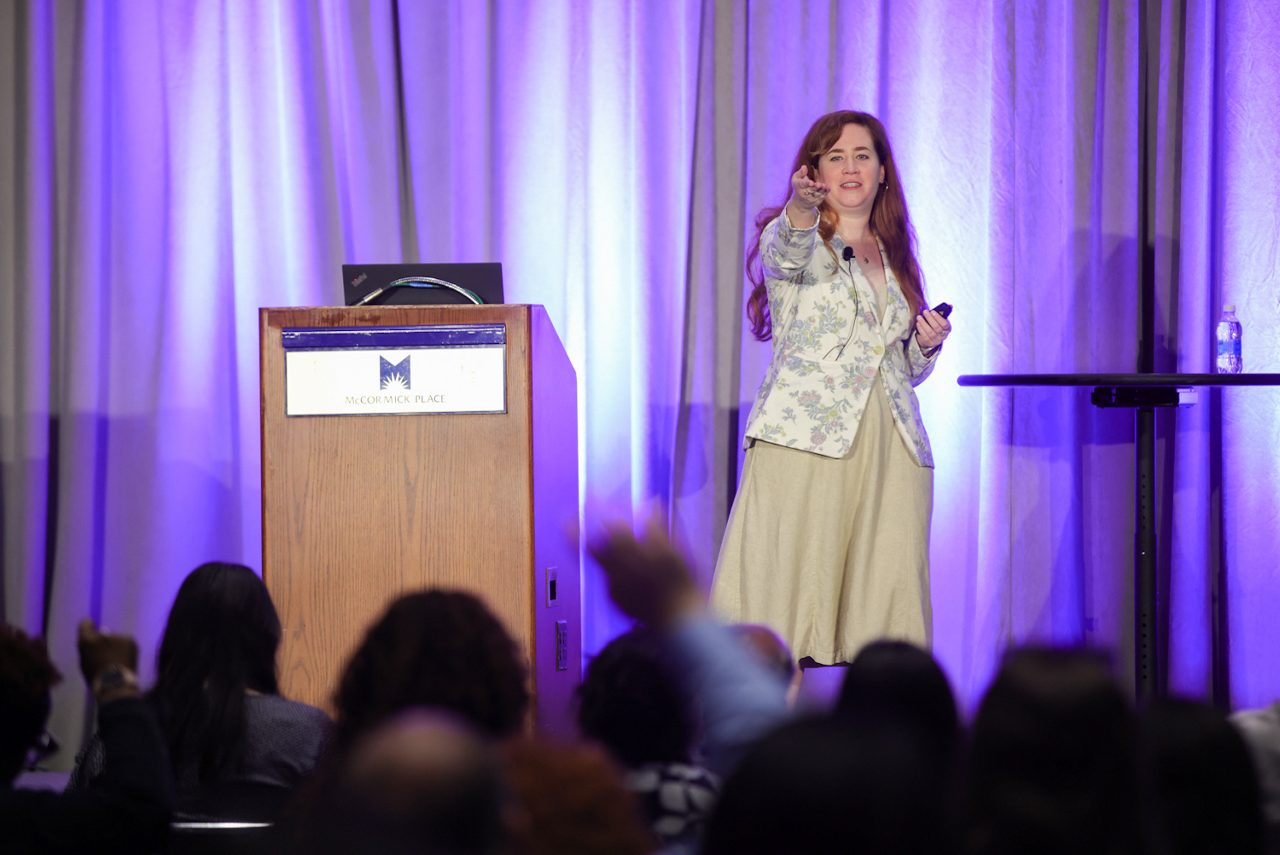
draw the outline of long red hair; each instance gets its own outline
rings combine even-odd
[[[816,176],[819,159],[837,143],[845,125],[853,124],[865,127],[871,135],[877,155],[885,171],[885,182],[878,188],[869,223],[870,232],[884,243],[890,265],[914,316],[924,304],[924,282],[915,254],[915,238],[895,162],[885,129],[878,119],[869,114],[855,111],[835,111],[816,120],[807,133],[791,167],[791,175],[806,164]],[[753,286],[746,309],[752,332],[758,340],[767,341],[772,337],[772,324],[763,268],[759,258],[761,236],[766,225],[781,213],[792,192],[789,186],[781,205],[761,210],[756,219],[757,236],[746,257],[746,273]],[[818,232],[829,250],[838,222],[838,214],[825,200],[819,211]]]

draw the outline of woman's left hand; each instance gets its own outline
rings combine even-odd
[[[922,351],[931,351],[941,346],[952,330],[948,320],[932,309],[927,309],[916,317],[916,340]]]

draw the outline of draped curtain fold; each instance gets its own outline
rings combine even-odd
[[[740,432],[770,351],[745,329],[743,260],[758,209],[782,202],[796,145],[817,114],[844,107],[875,112],[888,126],[914,222],[930,300],[954,303],[956,331],[935,374],[918,389],[937,460],[932,559],[936,649],[964,698],[974,699],[1009,641],[1087,642],[1115,648],[1121,673],[1131,672],[1132,414],[1092,408],[1085,391],[960,389],[959,373],[1137,370],[1143,263],[1153,269],[1157,370],[1209,371],[1212,324],[1224,301],[1241,306],[1247,371],[1277,369],[1275,138],[1280,119],[1280,56],[1271,40],[1280,16],[1265,0],[1117,0],[1101,3],[929,0],[841,2],[490,2],[139,0],[126,4],[25,0],[0,5],[0,542],[4,619],[47,634],[62,671],[74,674],[73,625],[84,614],[134,634],[152,652],[177,583],[201,560],[261,561],[257,307],[339,303],[342,262],[501,260],[509,301],[545,304],[577,370],[584,527],[661,508],[708,582],[741,464]],[[1198,695],[1218,684],[1237,704],[1268,702],[1280,689],[1269,655],[1278,640],[1264,604],[1277,595],[1277,393],[1232,389],[1160,418],[1160,559],[1170,685]],[[588,565],[584,597],[586,646],[594,651],[623,626]],[[83,693],[68,680],[56,695],[55,729],[72,745],[83,723]]]

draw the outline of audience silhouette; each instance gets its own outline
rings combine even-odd
[[[169,751],[181,815],[193,818],[272,820],[288,796],[315,766],[332,723],[320,709],[280,697],[276,661],[281,638],[281,624],[265,584],[250,568],[238,564],[211,562],[199,566],[186,577],[176,595],[159,645],[156,682],[146,696],[157,716]],[[80,756],[68,787],[73,791],[92,787],[103,766],[102,741],[95,737]]]
[[[638,798],[653,832],[666,844],[694,843],[719,790],[719,780],[706,769],[694,763],[692,754],[700,726],[663,634],[643,626],[613,639],[590,663],[579,691],[578,721],[583,737],[601,743],[626,770],[626,787]]]
[[[8,625],[0,625],[0,852],[78,855],[82,853],[144,853],[160,851],[166,838],[166,825],[173,799],[167,752],[152,708],[141,699],[136,679],[137,646],[132,638],[100,633],[88,619],[79,626],[78,644],[80,669],[98,705],[104,760],[99,782],[91,791],[59,794],[46,790],[14,789],[14,778],[43,748],[41,737],[50,709],[50,689],[61,679],[43,645]]]
[[[945,673],[928,650],[888,638],[867,645],[848,666],[832,709],[798,716],[787,701],[794,664],[766,627],[727,627],[710,615],[688,566],[657,525],[638,535],[616,526],[589,544],[616,606],[638,624],[608,643],[589,663],[577,698],[581,744],[554,743],[530,736],[528,662],[504,626],[474,594],[439,589],[408,593],[392,602],[355,649],[334,692],[335,723],[319,710],[279,698],[275,659],[282,628],[262,581],[245,566],[214,563],[193,570],[178,592],[160,645],[156,686],[140,698],[133,642],[82,626],[81,668],[100,705],[100,726],[64,795],[13,790],[13,779],[40,749],[56,671],[39,643],[8,627],[0,628],[0,816],[6,830],[0,851],[161,851],[176,780],[180,813],[219,788],[237,784],[300,791],[271,845],[294,852],[474,855],[548,855],[824,852],[983,855],[1196,855],[1275,852],[1261,812],[1279,752],[1275,708],[1227,716],[1203,702],[1163,699],[1135,713],[1102,651],[1032,645],[1008,650],[967,728]]]

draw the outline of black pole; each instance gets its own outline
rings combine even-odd
[[[1155,252],[1154,205],[1156,182],[1156,139],[1153,131],[1157,124],[1159,100],[1159,4],[1143,0],[1139,5],[1139,120],[1140,124],[1138,160],[1140,243],[1137,302],[1138,306],[1137,364],[1139,373],[1155,372],[1156,339],[1155,334]],[[1155,503],[1155,416],[1153,407],[1137,407],[1135,428],[1136,462],[1134,577],[1136,698],[1141,703],[1158,696],[1163,671],[1156,642],[1157,622]]]
[[[1139,703],[1145,703],[1158,695],[1156,589],[1155,474],[1155,414],[1153,406],[1138,406],[1135,411],[1135,440],[1136,454],[1134,570],[1134,591],[1136,696]]]

